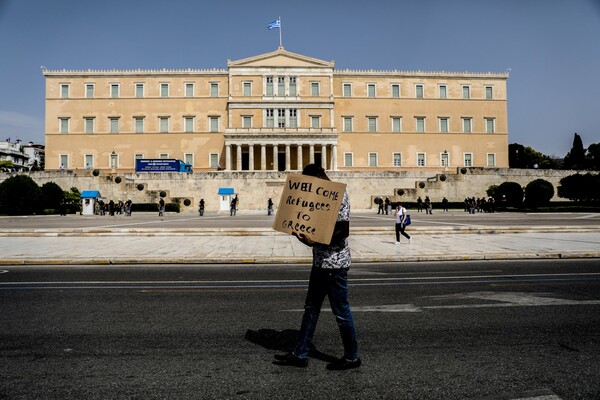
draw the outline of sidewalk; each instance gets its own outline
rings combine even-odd
[[[231,229],[175,229],[147,232],[129,229],[104,231],[74,229],[31,231],[5,229],[0,232],[0,264],[128,264],[161,263],[309,263],[312,258],[310,249],[293,237],[262,228]],[[463,260],[527,259],[536,258],[600,258],[600,232],[596,230],[554,228],[550,227],[529,227],[521,229],[497,229],[457,232],[453,230],[435,229],[411,230],[413,241],[409,244],[403,237],[401,244],[396,245],[393,229],[353,229],[349,240],[354,262],[385,262]]]

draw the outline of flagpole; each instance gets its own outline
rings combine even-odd
[[[280,25],[279,29],[280,35],[279,34],[280,38],[280,48],[283,48],[282,41],[282,30],[281,17],[279,16]]]

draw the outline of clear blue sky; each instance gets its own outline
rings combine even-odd
[[[40,66],[53,69],[202,68],[226,68],[227,59],[236,60],[276,50],[279,43],[278,30],[267,31],[267,23],[282,16],[283,44],[286,50],[336,63],[338,69],[361,69],[492,72],[511,71],[508,86],[509,143],[519,143],[549,155],[563,156],[571,149],[574,131],[581,135],[585,147],[600,140],[600,0],[301,0],[202,0],[0,0],[0,137],[43,143],[45,82]]]

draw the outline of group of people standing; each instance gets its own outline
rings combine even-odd
[[[123,214],[126,216],[131,216],[132,202],[131,198],[128,198],[124,203],[120,198],[116,203],[112,198],[106,203],[101,199],[95,202],[94,207],[94,211],[95,215],[106,215],[115,216],[115,214]]]

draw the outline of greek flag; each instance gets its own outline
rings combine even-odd
[[[271,30],[277,28],[281,28],[280,19],[278,18],[277,20],[273,21],[268,24],[268,29]]]

